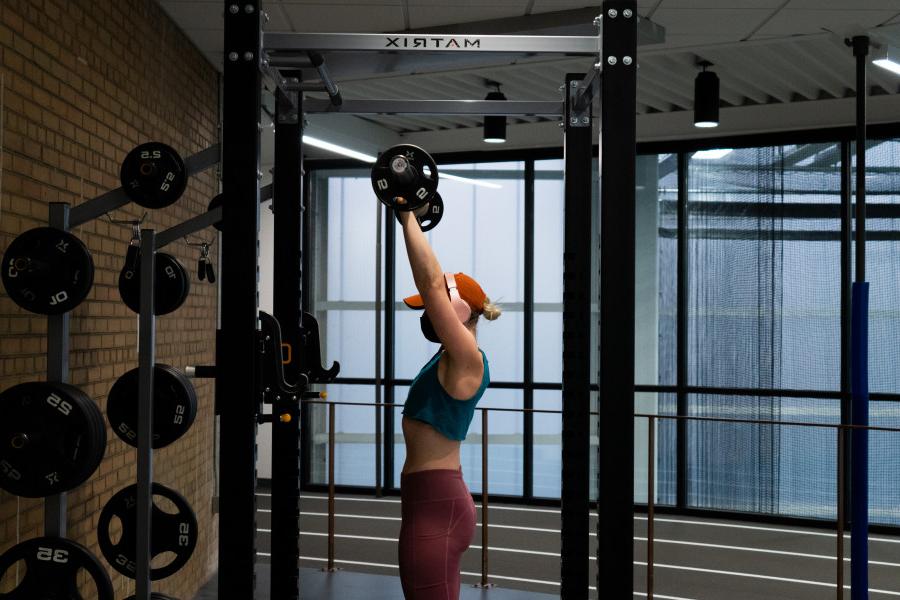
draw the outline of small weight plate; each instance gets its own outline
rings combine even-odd
[[[371,182],[376,195],[382,203],[399,210],[414,210],[429,201],[437,189],[439,175],[436,164],[431,156],[420,147],[407,144],[401,144],[390,148],[379,156],[371,171]]]
[[[153,501],[151,511],[151,560],[162,553],[170,552],[176,555],[167,565],[150,569],[150,580],[157,580],[171,576],[184,566],[190,558],[195,548],[198,536],[196,516],[184,497],[175,491],[159,483],[152,483]],[[99,545],[103,555],[114,569],[130,578],[136,578],[137,502],[137,485],[131,485],[116,493],[106,504],[100,514],[97,527]],[[154,499],[158,496],[168,499],[176,508],[177,513],[167,513],[160,508]],[[113,544],[111,536],[111,523],[114,516],[119,518],[121,525],[121,537]]]
[[[425,205],[413,211],[422,231],[427,232],[435,228],[442,218],[444,210],[444,206],[440,193],[436,192],[431,200]],[[395,211],[395,215],[398,221],[400,221],[399,213]]]
[[[155,315],[164,315],[177,310],[184,302],[189,294],[190,282],[187,272],[181,264],[174,256],[161,252],[157,252],[155,266],[156,273],[155,282]],[[127,265],[120,273],[118,285],[122,300],[134,312],[139,313],[140,307],[140,270],[138,261],[135,267],[131,268]]]
[[[154,373],[153,414],[153,449],[162,448],[177,440],[189,430],[196,417],[197,409],[197,399],[195,391],[189,380],[175,369],[165,364],[156,364]],[[116,381],[110,390],[107,402],[107,417],[114,433],[127,444],[137,447],[139,376],[139,369],[135,368],[127,372]]]
[[[106,443],[106,431],[102,415],[96,404],[76,387],[60,383],[29,382],[16,385],[0,394],[0,412],[4,417],[0,422],[0,487],[16,495],[26,497],[42,497],[73,489],[89,478],[104,457]]]
[[[74,308],[86,298],[92,286],[94,275],[94,267],[91,255],[87,248],[77,237],[66,231],[49,227],[40,227],[27,231],[16,237],[7,249],[3,257],[2,279],[9,296],[22,308],[35,313],[48,315],[64,313]]]
[[[115,600],[114,592],[110,578],[100,561],[85,547],[71,540],[57,537],[38,537],[23,542],[13,547],[0,557],[0,578],[21,559],[25,564],[24,576],[12,590],[5,593],[0,593],[0,598],[11,600],[79,600],[84,597],[97,598],[97,600]],[[81,571],[86,572],[96,591],[96,595],[91,593],[87,596],[81,596],[79,590],[84,581]]]
[[[135,147],[125,158],[120,168],[120,178],[123,189],[130,199],[141,206],[151,209],[165,208],[178,200],[186,188],[188,176],[186,172],[184,162],[178,153],[170,146],[157,142],[148,142]]]

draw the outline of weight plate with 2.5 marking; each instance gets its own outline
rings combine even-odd
[[[189,294],[190,286],[190,279],[187,272],[181,263],[172,255],[157,251],[155,265],[155,277],[154,314],[159,315],[165,315],[178,309],[184,302]],[[133,312],[140,313],[140,252],[137,252],[133,263],[129,261],[120,273],[118,284],[120,295],[123,301]]]
[[[388,149],[379,156],[372,168],[371,179],[374,192],[381,202],[398,210],[413,210],[423,205],[431,199],[437,189],[439,176],[436,164],[431,156],[422,148],[408,144],[401,144]]]
[[[152,445],[154,449],[166,446],[177,440],[189,430],[196,416],[197,410],[197,398],[193,386],[185,376],[171,366],[159,363],[155,365],[153,387],[153,437]],[[139,380],[139,369],[135,368],[122,375],[114,384],[110,390],[107,403],[107,417],[114,433],[127,444],[137,447]]]
[[[0,598],[10,600],[80,600],[86,597],[101,600],[114,600],[115,596],[109,576],[100,561],[85,547],[71,540],[57,537],[38,537],[23,542],[13,547],[0,557],[0,580],[18,561],[24,561],[24,575],[10,591],[0,594]],[[92,584],[88,584],[87,596],[81,596],[85,579],[81,572],[85,572]]]
[[[195,548],[198,536],[196,516],[185,498],[175,491],[159,483],[152,483],[151,532],[151,560],[164,553],[171,553],[175,556],[168,564],[150,569],[150,580],[157,580],[171,576],[184,566],[190,558]],[[131,485],[117,492],[102,509],[97,526],[98,540],[102,554],[114,569],[130,578],[136,578],[137,504],[137,485]],[[121,535],[116,543],[112,541],[112,517],[118,517],[121,527]],[[175,514],[164,511],[157,502],[157,496],[166,499],[175,507]]]
[[[35,313],[48,315],[64,313],[74,308],[86,298],[92,286],[94,275],[94,267],[92,257],[86,246],[77,237],[66,231],[49,227],[39,227],[27,231],[16,237],[7,249],[3,257],[2,281],[11,299],[24,309]]]
[[[178,153],[170,146],[157,142],[148,142],[135,147],[125,158],[120,168],[120,178],[123,189],[130,199],[141,206],[151,209],[165,208],[178,200],[186,188],[188,176],[186,172],[184,162]]]
[[[0,396],[0,467],[0,487],[15,495],[26,497],[41,497],[60,493],[75,488],[89,478],[104,457],[106,443],[106,430],[100,410],[90,398],[76,387],[60,383],[26,382],[5,390]]]

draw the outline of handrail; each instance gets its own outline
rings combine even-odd
[[[687,421],[801,427],[816,427],[834,429],[837,436],[836,478],[837,482],[836,554],[836,600],[843,600],[844,576],[844,533],[845,529],[844,488],[846,465],[843,449],[846,432],[860,429],[900,433],[900,428],[833,423],[823,423],[678,415],[663,415],[648,413],[634,413],[634,419],[647,419],[648,426],[647,545],[646,597],[650,600],[654,599],[654,562],[656,471],[655,459],[656,445],[656,430],[660,419]],[[403,406],[398,403],[370,403],[308,399],[302,399],[300,403],[328,405],[328,553],[326,570],[334,572],[335,502],[334,461],[335,453],[335,406],[372,407],[390,409]],[[488,522],[488,442],[489,438],[488,415],[490,411],[503,412],[561,414],[561,410],[513,408],[475,407],[482,412],[482,435],[481,444],[482,464],[481,525],[482,529],[481,568],[480,581],[475,587],[488,588],[494,586],[488,582],[489,529]],[[592,415],[598,415],[596,411],[588,411]]]
[[[722,422],[726,423],[786,426],[818,427],[838,429],[863,429],[875,431],[900,432],[900,428],[895,428],[879,426],[864,426],[849,424],[805,422],[799,421],[790,421],[743,419],[681,415],[664,415],[648,413],[634,413],[634,418],[646,418],[653,417],[658,419],[687,420],[705,422]],[[302,399],[300,403],[317,404],[328,404],[352,406],[379,406],[384,408],[403,407],[401,403],[370,403],[307,399]],[[561,410],[489,407],[476,407],[475,410],[485,411],[529,413],[562,414]],[[596,411],[589,411],[589,415],[596,416],[600,413]]]

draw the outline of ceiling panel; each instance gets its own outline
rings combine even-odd
[[[411,3],[409,8],[410,22],[410,29],[433,27],[461,21],[484,20],[497,19],[511,16],[511,12],[516,15],[519,8],[518,4],[514,7],[510,5],[479,5],[477,9],[477,18],[471,18],[469,11],[472,7],[470,4],[458,3],[445,4],[438,6],[415,5]]]
[[[859,11],[874,10],[886,10],[895,12],[900,12],[900,5],[897,0],[791,0],[787,8],[794,9],[835,9],[855,12]]]
[[[769,105],[774,111],[782,104],[802,103],[814,112],[820,104],[810,98],[844,98],[852,94],[855,79],[853,54],[841,42],[847,31],[860,32],[893,19],[900,20],[900,0],[789,0],[730,0],[638,0],[641,15],[655,9],[653,20],[666,27],[666,44],[640,49],[637,104],[639,112],[671,112],[674,119],[693,109],[693,85],[699,58],[713,61],[721,82],[721,97],[729,111],[756,110],[748,105]],[[543,12],[579,9],[592,4],[589,0],[372,0],[267,0],[265,5],[270,17],[267,31],[330,32],[390,32],[404,29],[406,5],[410,27],[421,28],[525,15],[528,5],[537,20]],[[535,57],[474,68],[455,61],[436,73],[374,73],[371,63],[364,55],[358,61],[363,70],[337,79],[346,98],[480,99],[489,91],[485,79],[499,82],[510,100],[562,101],[559,86],[568,72],[585,72],[591,68],[592,58]],[[221,0],[160,0],[161,5],[215,65],[221,68],[222,46]],[[395,132],[480,128],[482,118],[453,116],[434,117],[422,116],[373,116],[364,118]],[[870,70],[870,84],[900,95],[900,77]],[[334,74],[342,72],[337,56],[330,56]],[[534,118],[511,118],[509,123],[540,121]],[[749,42],[740,41],[762,25]],[[823,27],[840,35],[822,34]]]
[[[700,9],[704,10],[719,9],[767,9],[769,10],[776,9],[784,3],[784,0],[663,0],[660,5],[660,9]]]
[[[308,4],[282,3],[282,8],[288,21],[293,27],[295,32],[374,32],[399,30],[404,28],[403,12],[400,6],[332,4]]]
[[[786,8],[773,17],[756,35],[761,36],[785,36],[818,33],[824,30],[829,30],[841,35],[861,33],[886,21],[895,14],[897,10],[816,10]]]
[[[378,7],[394,7],[403,5],[404,0],[331,0],[327,2],[322,0],[268,0],[263,4],[267,8],[274,5],[291,6],[310,6],[333,5],[343,5],[375,8]]]
[[[702,9],[673,9],[668,7],[668,3],[664,2],[662,6],[653,16],[654,21],[672,30],[679,35],[688,34],[707,34],[713,32],[717,35],[730,35],[734,39],[738,39],[751,31],[773,12],[769,9],[718,8]]]

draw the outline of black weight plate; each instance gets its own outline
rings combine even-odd
[[[64,313],[74,308],[86,298],[92,286],[94,275],[93,260],[86,246],[71,233],[48,227],[39,227],[25,232],[14,239],[4,254],[2,272],[3,283],[10,297],[22,308],[35,313],[48,315]]]
[[[436,192],[428,204],[426,213],[417,217],[423,232],[427,232],[435,228],[441,220],[444,212],[444,203],[439,193]]]
[[[424,206],[413,211],[422,231],[427,232],[435,228],[442,218],[444,210],[444,206],[440,193],[436,192],[431,200]],[[395,211],[395,215],[398,221],[400,221],[399,212]]]
[[[156,315],[165,315],[178,309],[184,302],[189,292],[190,280],[185,269],[174,256],[161,252],[157,252],[155,267],[155,294],[154,311]],[[140,307],[140,270],[139,266],[133,269],[127,266],[120,272],[118,284],[120,295],[124,303],[134,312],[139,313]]]
[[[13,494],[25,497],[40,497],[59,493],[75,488],[89,478],[104,457],[106,442],[106,431],[99,408],[91,399],[75,387],[58,383],[29,382],[14,386],[0,394],[0,414],[4,415],[0,423],[0,487]]]
[[[162,448],[177,440],[188,431],[195,419],[197,410],[197,398],[193,387],[189,380],[175,369],[167,365],[157,363],[154,374],[154,392],[153,449]],[[114,433],[127,444],[137,447],[138,442],[137,438],[139,379],[139,369],[135,368],[127,372],[116,381],[110,390],[107,403],[107,417]]]
[[[371,182],[376,196],[386,205],[399,210],[414,210],[429,201],[437,189],[439,175],[436,164],[431,156],[420,147],[407,144],[401,144],[390,148],[379,156],[371,171]],[[408,165],[408,170],[403,174],[398,174],[391,166],[400,164]]]
[[[13,547],[0,557],[0,579],[14,565],[22,559],[25,563],[26,568],[24,576],[10,592],[0,593],[0,599],[15,600],[80,600],[84,597],[79,594],[80,574],[82,570],[86,572],[96,587],[97,595],[89,597],[99,600],[114,600],[114,592],[109,576],[100,561],[85,547],[71,540],[55,537],[38,537],[23,542]]]
[[[162,511],[154,499],[151,511],[151,560],[162,553],[171,552],[175,554],[175,558],[165,566],[150,569],[150,580],[157,580],[171,576],[184,566],[194,551],[198,536],[196,517],[186,499],[175,491],[159,483],[152,483],[152,495],[166,498],[174,504],[178,512],[173,514]],[[97,528],[99,545],[103,555],[114,569],[131,579],[136,577],[137,495],[137,485],[131,485],[119,491],[109,500],[100,513]],[[121,536],[117,543],[111,542],[110,525],[114,516],[121,520]]]
[[[153,209],[163,208],[176,202],[185,190],[188,178],[183,160],[175,150],[169,146],[158,142],[148,142],[135,147],[125,158],[120,168],[120,179],[123,189],[132,201],[146,208]]]
[[[182,292],[178,305],[179,306],[183,305],[189,296],[191,279],[189,274],[187,270],[181,262],[176,260],[175,263],[180,271],[180,278],[182,278],[185,283]]]

